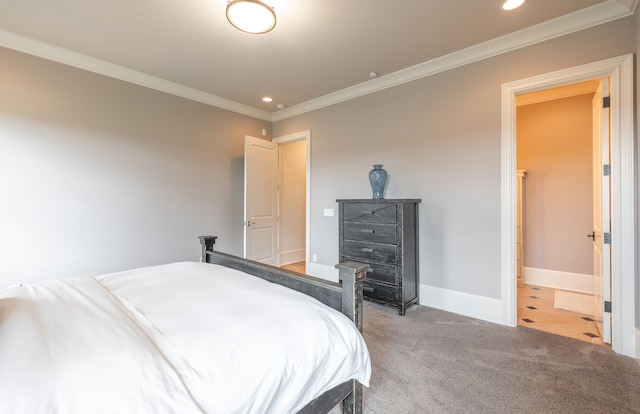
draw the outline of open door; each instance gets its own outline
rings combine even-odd
[[[278,144],[263,139],[245,136],[244,145],[244,198],[245,202],[244,209],[244,257],[253,260],[276,266],[278,265],[277,246],[277,225],[278,215],[277,196],[278,174]]]
[[[593,238],[594,286],[596,309],[595,320],[604,343],[611,343],[611,255],[610,232],[610,179],[609,138],[610,133],[609,124],[609,105],[604,98],[609,96],[608,79],[606,78],[601,81],[593,99],[592,106],[593,115],[592,119],[593,125],[593,194],[594,200],[593,233],[589,236]]]

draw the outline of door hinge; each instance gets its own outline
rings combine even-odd
[[[603,108],[610,108],[610,97],[606,96],[608,97],[603,97]]]
[[[611,302],[609,301],[604,301],[604,312],[611,313]]]
[[[603,164],[603,175],[606,176],[610,176],[611,172],[611,168],[610,164]]]
[[[603,234],[603,243],[606,244],[611,244],[611,233],[607,232],[606,232],[604,233]]]

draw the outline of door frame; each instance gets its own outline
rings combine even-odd
[[[311,182],[310,178],[311,174],[311,130],[305,130],[273,138],[271,141],[280,145],[301,140],[306,140],[306,181],[305,232],[305,267],[308,268],[310,261],[310,255],[309,251],[310,241],[310,226]],[[278,233],[277,237],[278,253],[278,264],[281,264],[281,240],[280,221],[278,221]],[[278,192],[278,215],[280,218],[280,192]],[[278,171],[281,171],[280,161],[279,159]]]
[[[516,139],[516,95],[547,89],[597,78],[610,77],[611,106],[610,110],[611,122],[611,269],[612,287],[611,291],[612,313],[612,348],[615,352],[636,358],[635,306],[636,252],[636,148],[634,143],[633,84],[633,54],[622,56],[502,84],[501,98],[501,272],[504,325],[517,326],[516,240],[515,229],[516,218],[515,203]]]
[[[605,176],[602,165],[610,164],[610,109],[604,105],[604,97],[610,97],[609,84],[609,78],[602,78],[599,82],[593,97],[591,106],[592,120],[592,187],[593,191],[592,238],[592,243],[594,287],[594,300],[596,309],[594,315],[595,323],[604,343],[611,344],[611,313],[605,310],[605,301],[611,301],[611,245],[604,242],[604,234],[610,231],[610,207],[611,203],[610,176]]]

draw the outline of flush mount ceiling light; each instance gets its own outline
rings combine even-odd
[[[233,26],[242,31],[249,33],[257,34],[266,33],[272,30],[276,24],[276,18],[274,10],[269,6],[261,1],[257,0],[232,0],[227,3],[226,14],[227,19]]]
[[[519,7],[523,4],[525,0],[507,0],[502,4],[502,9],[507,10],[511,10],[515,9]]]

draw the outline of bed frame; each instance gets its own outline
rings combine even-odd
[[[362,332],[362,287],[369,265],[353,262],[346,262],[338,264],[340,284],[320,279],[220,252],[214,251],[213,246],[216,240],[217,236],[199,236],[202,247],[202,262],[217,264],[245,272],[306,294],[313,297],[328,306],[341,312],[354,322],[357,328]],[[343,414],[362,414],[362,386],[357,380],[351,380],[333,388],[306,405],[298,414],[324,414],[328,412],[342,401],[343,405]]]

